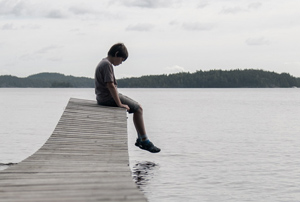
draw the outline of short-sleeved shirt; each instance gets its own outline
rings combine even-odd
[[[117,82],[115,78],[113,66],[106,57],[103,59],[102,59],[98,65],[97,65],[95,73],[95,93],[97,97],[96,98],[98,102],[105,102],[112,99],[111,93],[110,92],[106,85],[109,82],[113,82],[117,87]]]

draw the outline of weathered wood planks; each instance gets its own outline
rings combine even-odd
[[[83,202],[87,201],[128,201],[133,202],[146,201],[145,197],[138,189],[132,179],[130,170],[127,143],[127,119],[125,109],[99,106],[95,101],[82,100],[71,98],[58,124],[50,138],[37,152],[20,163],[0,172],[0,202],[38,202],[79,201]]]

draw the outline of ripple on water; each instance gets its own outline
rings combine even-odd
[[[154,170],[159,168],[159,164],[157,164],[153,162],[147,161],[144,161],[140,162],[136,162],[132,169],[132,176],[135,182],[138,186],[138,187],[142,189],[143,187],[144,186],[148,184],[148,183],[152,178],[154,174]]]

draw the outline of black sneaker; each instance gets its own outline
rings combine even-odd
[[[145,142],[140,141],[139,137],[136,141],[135,146],[139,147],[141,149],[146,150],[152,153],[156,153],[160,152],[160,149],[155,146],[154,145],[153,143],[149,141]]]

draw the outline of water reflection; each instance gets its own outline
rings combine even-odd
[[[140,188],[148,184],[149,182],[152,178],[155,173],[155,170],[158,169],[159,165],[153,162],[148,161],[144,161],[142,162],[138,162],[133,166],[132,171],[132,176],[135,182],[138,186]]]

